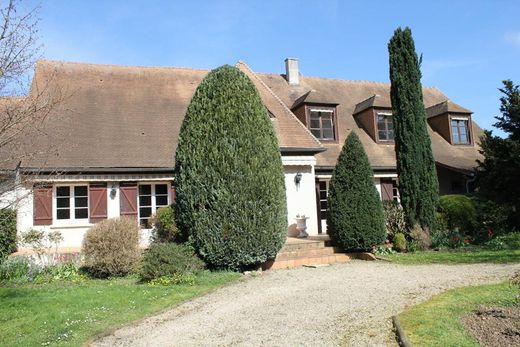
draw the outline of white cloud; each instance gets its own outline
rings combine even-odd
[[[506,33],[504,37],[505,41],[516,46],[520,47],[520,31],[516,32],[512,32]]]

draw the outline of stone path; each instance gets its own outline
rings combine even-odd
[[[391,327],[390,317],[404,309],[449,288],[500,281],[509,277],[516,271],[520,271],[520,264],[432,265],[420,265],[408,266],[378,262],[352,261],[346,264],[339,264],[326,267],[271,271],[254,278],[239,282],[188,302],[163,313],[130,326],[119,329],[110,335],[94,342],[94,346],[335,346],[396,346]]]

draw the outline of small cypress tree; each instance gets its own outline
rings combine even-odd
[[[178,227],[183,235],[187,235],[201,257],[212,268],[244,269],[274,258],[286,240],[287,224],[284,177],[278,143],[268,114],[254,85],[245,74],[233,67],[225,65],[210,72],[198,87],[191,101],[181,128],[176,154],[175,181],[176,195],[175,216]]]
[[[383,209],[379,194],[373,182],[373,172],[363,147],[357,135],[352,131],[347,138],[337,161],[330,184],[328,202],[327,230],[334,244],[338,245],[348,250],[365,251],[370,251],[373,246],[383,242],[386,235]]]
[[[438,181],[435,166],[435,162],[431,148],[431,142],[427,129],[426,113],[423,101],[420,66],[420,62],[415,51],[411,30],[398,28],[388,44],[390,65],[391,96],[395,134],[395,145],[401,202],[406,216],[408,228],[418,223],[424,228],[433,230],[435,225],[435,213],[438,203]]]

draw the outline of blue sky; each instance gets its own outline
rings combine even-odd
[[[455,102],[472,110],[476,121],[483,127],[490,129],[498,112],[501,81],[508,78],[520,85],[520,1],[513,0],[465,1],[343,1],[339,0],[303,1],[264,0],[260,1],[125,1],[107,0],[103,1],[54,0],[42,2],[40,31],[46,59],[113,64],[213,68],[226,63],[233,64],[239,59],[244,60],[257,72],[284,73],[283,59],[287,57],[299,57],[301,73],[305,75],[342,79],[388,81],[388,57],[387,44],[396,26],[408,26],[412,29],[418,53],[423,55],[423,86],[437,86]]]

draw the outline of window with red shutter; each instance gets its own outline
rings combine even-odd
[[[53,208],[52,197],[52,186],[35,186],[33,190],[33,225],[52,225],[52,212]]]
[[[93,183],[89,185],[89,214],[91,223],[96,223],[103,220],[107,218],[107,187],[106,183]]]
[[[127,216],[132,217],[137,219],[138,212],[137,205],[137,183],[134,182],[130,183],[126,182],[122,182],[120,185],[120,216]]]

